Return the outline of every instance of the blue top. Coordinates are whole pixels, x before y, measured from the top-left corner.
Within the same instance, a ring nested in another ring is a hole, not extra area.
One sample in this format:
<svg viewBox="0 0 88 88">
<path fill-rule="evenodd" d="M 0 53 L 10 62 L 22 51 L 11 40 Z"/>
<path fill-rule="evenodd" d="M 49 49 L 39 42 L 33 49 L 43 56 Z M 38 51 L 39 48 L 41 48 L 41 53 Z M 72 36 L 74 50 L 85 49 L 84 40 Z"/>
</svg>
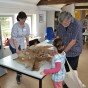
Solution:
<svg viewBox="0 0 88 88">
<path fill-rule="evenodd" d="M 13 39 L 16 39 L 18 47 L 20 44 L 21 49 L 24 49 L 25 47 L 24 38 L 28 36 L 29 36 L 30 32 L 30 31 L 29 27 L 27 23 L 25 23 L 23 28 L 21 28 L 19 22 L 18 22 L 14 24 L 12 30 L 11 35 L 10 44 L 14 49 L 15 47 L 13 43 Z"/>
<path fill-rule="evenodd" d="M 66 57 L 66 53 L 64 51 L 64 55 L 58 54 L 55 55 L 52 60 L 52 68 L 55 68 L 55 63 L 57 62 L 61 62 L 61 67 L 60 71 L 54 74 L 52 74 L 52 80 L 56 81 L 54 82 L 59 82 L 64 80 L 66 71 L 65 70 L 65 65 L 64 67 Z"/>
<path fill-rule="evenodd" d="M 76 44 L 66 53 L 67 57 L 72 57 L 80 55 L 80 54 L 82 51 L 83 40 L 82 37 L 82 31 L 83 25 L 80 23 L 82 22 L 80 22 L 74 18 L 68 27 L 66 28 L 61 24 L 59 24 L 57 32 L 57 36 L 58 36 L 63 39 L 64 44 L 64 48 L 65 47 L 69 44 L 72 39 L 76 39 Z"/>
</svg>

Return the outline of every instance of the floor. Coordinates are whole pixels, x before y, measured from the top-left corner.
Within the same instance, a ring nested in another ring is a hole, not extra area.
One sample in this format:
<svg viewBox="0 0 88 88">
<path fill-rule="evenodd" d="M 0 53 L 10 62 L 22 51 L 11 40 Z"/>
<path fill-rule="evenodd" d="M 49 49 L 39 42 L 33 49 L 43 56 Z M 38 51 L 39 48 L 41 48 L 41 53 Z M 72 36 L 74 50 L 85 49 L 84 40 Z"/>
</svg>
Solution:
<svg viewBox="0 0 88 88">
<path fill-rule="evenodd" d="M 39 81 L 37 79 L 31 78 L 27 76 L 23 75 L 21 79 L 21 84 L 19 85 L 18 86 L 15 79 L 16 75 L 15 72 L 11 70 L 7 69 L 8 71 L 8 73 L 1 77 L 0 78 L 0 82 L 1 88 L 39 88 Z M 79 77 L 86 86 L 86 88 L 88 88 L 88 69 L 87 71 L 88 63 L 88 59 L 87 61 L 88 57 L 88 42 L 86 42 L 83 47 L 83 51 L 80 57 L 78 69 Z M 43 88 L 54 88 L 52 83 L 50 75 L 47 75 L 43 80 Z M 7 52 L 6 49 L 5 51 Z"/>
</svg>

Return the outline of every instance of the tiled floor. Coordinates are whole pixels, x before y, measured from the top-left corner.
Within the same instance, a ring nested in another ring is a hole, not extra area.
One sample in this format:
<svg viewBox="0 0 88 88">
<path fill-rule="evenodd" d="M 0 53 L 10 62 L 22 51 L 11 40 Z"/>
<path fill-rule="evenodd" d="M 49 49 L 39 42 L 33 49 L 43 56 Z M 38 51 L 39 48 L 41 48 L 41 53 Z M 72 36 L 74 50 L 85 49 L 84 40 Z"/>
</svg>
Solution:
<svg viewBox="0 0 88 88">
<path fill-rule="evenodd" d="M 21 83 L 22 81 L 21 85 L 17 85 L 15 77 L 16 77 L 16 75 L 14 71 L 10 70 L 7 71 L 9 72 L 5 75 L 1 77 L 0 78 L 0 82 L 1 88 L 39 88 L 39 81 L 36 79 L 23 75 L 21 79 Z M 87 71 L 88 63 L 88 43 L 86 43 L 83 48 L 83 51 L 80 57 L 78 70 L 79 76 L 82 81 L 86 86 L 86 88 L 88 88 L 88 69 Z M 50 75 L 46 76 L 43 80 L 43 88 L 54 88 L 52 83 Z"/>
</svg>

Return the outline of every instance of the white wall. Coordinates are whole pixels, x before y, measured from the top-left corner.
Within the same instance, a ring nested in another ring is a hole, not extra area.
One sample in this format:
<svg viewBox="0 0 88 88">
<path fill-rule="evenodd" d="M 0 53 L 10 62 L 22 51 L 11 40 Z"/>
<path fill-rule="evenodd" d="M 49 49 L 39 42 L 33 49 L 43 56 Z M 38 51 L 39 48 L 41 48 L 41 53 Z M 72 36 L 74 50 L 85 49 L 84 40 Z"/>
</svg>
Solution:
<svg viewBox="0 0 88 88">
<path fill-rule="evenodd" d="M 55 11 L 47 11 L 46 16 L 46 23 L 47 27 L 52 27 L 54 30 L 54 19 Z"/>
<path fill-rule="evenodd" d="M 42 36 L 42 39 L 41 37 L 40 41 L 44 41 L 45 40 L 44 35 L 45 37 L 46 25 L 46 11 L 39 11 L 41 12 L 38 11 L 37 15 L 36 13 L 36 24 L 37 30 L 36 28 L 37 35 Z M 39 15 L 43 15 L 43 21 L 41 22 L 39 22 Z"/>
</svg>

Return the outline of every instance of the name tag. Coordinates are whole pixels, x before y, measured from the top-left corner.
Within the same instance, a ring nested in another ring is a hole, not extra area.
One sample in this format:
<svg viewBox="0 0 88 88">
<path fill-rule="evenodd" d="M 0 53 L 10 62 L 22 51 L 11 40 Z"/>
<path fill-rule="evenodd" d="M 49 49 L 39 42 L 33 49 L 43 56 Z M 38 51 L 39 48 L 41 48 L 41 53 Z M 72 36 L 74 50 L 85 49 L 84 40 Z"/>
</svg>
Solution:
<svg viewBox="0 0 88 88">
<path fill-rule="evenodd" d="M 23 31 L 26 31 L 26 29 L 23 29 Z"/>
</svg>

